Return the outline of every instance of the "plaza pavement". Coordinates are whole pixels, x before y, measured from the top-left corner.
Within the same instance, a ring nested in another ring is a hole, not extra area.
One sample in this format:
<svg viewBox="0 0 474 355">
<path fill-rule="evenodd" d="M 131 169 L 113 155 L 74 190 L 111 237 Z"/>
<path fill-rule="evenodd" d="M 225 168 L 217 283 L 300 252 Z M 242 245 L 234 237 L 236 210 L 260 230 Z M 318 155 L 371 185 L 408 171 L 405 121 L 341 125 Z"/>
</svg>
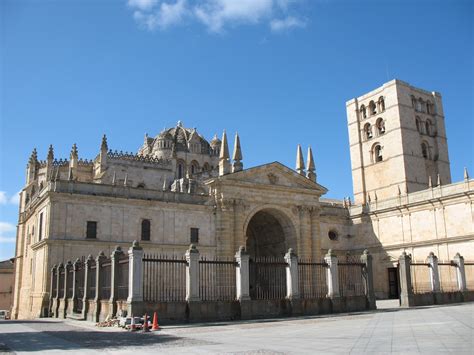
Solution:
<svg viewBox="0 0 474 355">
<path fill-rule="evenodd" d="M 163 331 L 152 333 L 130 333 L 117 328 L 96 328 L 91 323 L 67 320 L 41 319 L 30 321 L 0 321 L 0 353 L 5 352 L 28 353 L 35 352 L 79 354 L 109 353 L 118 354 L 143 354 L 159 352 L 165 354 L 203 354 L 207 353 L 222 354 L 339 354 L 438 353 L 473 354 L 473 343 L 474 303 L 406 309 L 399 309 L 396 303 L 388 302 L 378 303 L 379 311 L 285 319 L 281 319 L 173 326 L 164 327 Z"/>
</svg>

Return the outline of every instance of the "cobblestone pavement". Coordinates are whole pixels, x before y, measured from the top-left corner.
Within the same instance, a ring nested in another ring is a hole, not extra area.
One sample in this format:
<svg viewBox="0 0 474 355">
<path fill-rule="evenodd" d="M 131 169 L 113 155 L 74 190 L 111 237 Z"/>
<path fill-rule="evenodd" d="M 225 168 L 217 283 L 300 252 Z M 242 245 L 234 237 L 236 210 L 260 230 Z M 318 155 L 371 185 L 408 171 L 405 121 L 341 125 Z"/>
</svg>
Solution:
<svg viewBox="0 0 474 355">
<path fill-rule="evenodd" d="M 97 328 L 87 322 L 40 319 L 32 321 L 0 321 L 0 353 L 5 352 L 30 353 L 35 352 L 61 353 L 139 353 L 148 352 L 200 354 L 204 353 L 227 354 L 300 354 L 304 353 L 319 354 L 342 353 L 358 354 L 377 353 L 442 353 L 473 354 L 473 345 L 474 302 L 466 304 L 409 309 L 387 308 L 374 312 L 286 319 L 251 321 L 227 323 L 199 324 L 165 327 L 162 331 L 154 333 L 130 333 L 117 328 Z"/>
</svg>

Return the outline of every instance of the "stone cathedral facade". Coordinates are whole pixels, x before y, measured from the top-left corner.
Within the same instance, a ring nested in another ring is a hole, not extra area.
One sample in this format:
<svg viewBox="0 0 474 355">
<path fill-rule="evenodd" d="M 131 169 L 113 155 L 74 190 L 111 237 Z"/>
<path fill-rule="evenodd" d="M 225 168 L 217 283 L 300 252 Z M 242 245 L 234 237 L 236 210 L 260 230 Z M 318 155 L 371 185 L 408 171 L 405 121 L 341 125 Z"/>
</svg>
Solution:
<svg viewBox="0 0 474 355">
<path fill-rule="evenodd" d="M 56 159 L 51 146 L 45 160 L 39 160 L 35 149 L 27 165 L 26 184 L 21 194 L 17 239 L 13 317 L 24 318 L 42 316 L 48 307 L 51 267 L 59 262 L 102 251 L 109 255 L 116 246 L 128 247 L 133 240 L 139 240 L 145 251 L 182 255 L 191 243 L 196 244 L 202 255 L 232 257 L 240 246 L 245 246 L 252 256 L 281 256 L 291 247 L 302 258 L 318 260 L 331 248 L 339 256 L 360 255 L 366 247 L 374 255 L 375 289 L 378 298 L 397 297 L 393 277 L 399 255 L 404 251 L 411 254 L 414 260 L 424 260 L 432 250 L 442 261 L 451 259 L 458 252 L 468 260 L 474 260 L 474 182 L 465 170 L 463 181 L 451 183 L 448 151 L 441 94 L 415 88 L 400 80 L 393 80 L 371 92 L 346 102 L 353 181 L 354 201 L 323 199 L 327 190 L 318 182 L 311 148 L 304 159 L 301 147 L 297 149 L 296 171 L 277 162 L 244 169 L 239 136 L 235 137 L 231 156 L 227 135 L 207 141 L 196 129 L 185 128 L 181 122 L 153 137 L 147 136 L 136 154 L 111 151 L 104 135 L 98 155 L 92 160 L 81 159 L 74 143 L 68 160 Z"/>
</svg>

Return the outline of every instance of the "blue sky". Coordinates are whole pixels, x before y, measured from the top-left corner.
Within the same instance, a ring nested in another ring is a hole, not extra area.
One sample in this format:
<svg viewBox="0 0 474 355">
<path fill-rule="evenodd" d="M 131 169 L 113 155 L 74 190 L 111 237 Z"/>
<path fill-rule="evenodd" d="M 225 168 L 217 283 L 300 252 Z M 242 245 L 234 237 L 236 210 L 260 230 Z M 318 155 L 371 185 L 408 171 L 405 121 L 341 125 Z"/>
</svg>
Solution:
<svg viewBox="0 0 474 355">
<path fill-rule="evenodd" d="M 297 144 L 313 147 L 319 182 L 330 190 L 326 197 L 340 198 L 353 194 L 345 111 L 345 102 L 396 78 L 428 90 L 440 91 L 443 96 L 453 181 L 461 180 L 464 165 L 474 174 L 473 157 L 473 28 L 474 12 L 472 1 L 386 0 L 373 1 L 311 0 L 81 0 L 45 1 L 1 0 L 0 8 L 0 259 L 13 256 L 18 207 L 14 197 L 25 181 L 25 167 L 32 148 L 37 147 L 40 160 L 46 157 L 48 144 L 54 144 L 56 157 L 68 158 L 72 143 L 77 143 L 80 157 L 93 158 L 97 154 L 102 134 L 106 133 L 112 149 L 135 151 L 142 143 L 144 134 L 155 135 L 164 127 L 173 126 L 179 120 L 210 138 L 215 134 L 240 132 L 245 167 L 276 161 L 294 167 Z"/>
</svg>

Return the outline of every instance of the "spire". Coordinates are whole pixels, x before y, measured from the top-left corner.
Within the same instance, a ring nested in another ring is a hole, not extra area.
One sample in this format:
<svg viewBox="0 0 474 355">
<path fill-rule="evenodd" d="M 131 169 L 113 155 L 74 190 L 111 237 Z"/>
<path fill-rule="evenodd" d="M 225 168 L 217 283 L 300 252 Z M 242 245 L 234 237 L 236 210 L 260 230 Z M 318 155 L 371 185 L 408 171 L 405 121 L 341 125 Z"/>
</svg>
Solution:
<svg viewBox="0 0 474 355">
<path fill-rule="evenodd" d="M 308 147 L 307 162 L 307 170 L 306 177 L 311 180 L 315 182 L 316 180 L 315 167 L 312 150 L 311 147 Z"/>
<path fill-rule="evenodd" d="M 78 152 L 76 143 L 74 143 L 71 150 L 70 157 L 71 161 L 72 159 L 76 159 L 77 161 L 78 156 Z"/>
<path fill-rule="evenodd" d="M 222 176 L 229 173 L 230 171 L 229 152 L 227 140 L 226 131 L 224 130 L 221 144 L 219 160 L 219 176 Z"/>
<path fill-rule="evenodd" d="M 104 134 L 102 138 L 101 147 L 101 152 L 103 152 L 107 153 L 108 149 L 108 147 L 107 138 L 105 134 Z"/>
<path fill-rule="evenodd" d="M 236 133 L 235 138 L 234 145 L 233 158 L 233 172 L 241 171 L 243 168 L 243 164 L 241 163 L 242 157 L 241 147 L 240 143 L 240 139 L 238 133 Z"/>
<path fill-rule="evenodd" d="M 50 145 L 49 148 L 48 152 L 47 159 L 48 162 L 52 162 L 54 159 L 54 150 L 52 145 Z"/>
<path fill-rule="evenodd" d="M 301 145 L 298 144 L 297 150 L 296 163 L 296 170 L 300 175 L 304 175 L 304 171 L 305 167 L 304 161 L 302 153 Z"/>
<path fill-rule="evenodd" d="M 464 180 L 467 180 L 465 181 L 469 180 L 469 176 L 468 171 L 466 167 L 464 167 Z"/>
<path fill-rule="evenodd" d="M 36 148 L 34 148 L 30 156 L 29 161 L 30 164 L 36 164 L 37 162 L 37 152 Z"/>
<path fill-rule="evenodd" d="M 434 187 L 432 185 L 432 179 L 431 174 L 428 178 L 428 187 L 430 188 Z"/>
</svg>

